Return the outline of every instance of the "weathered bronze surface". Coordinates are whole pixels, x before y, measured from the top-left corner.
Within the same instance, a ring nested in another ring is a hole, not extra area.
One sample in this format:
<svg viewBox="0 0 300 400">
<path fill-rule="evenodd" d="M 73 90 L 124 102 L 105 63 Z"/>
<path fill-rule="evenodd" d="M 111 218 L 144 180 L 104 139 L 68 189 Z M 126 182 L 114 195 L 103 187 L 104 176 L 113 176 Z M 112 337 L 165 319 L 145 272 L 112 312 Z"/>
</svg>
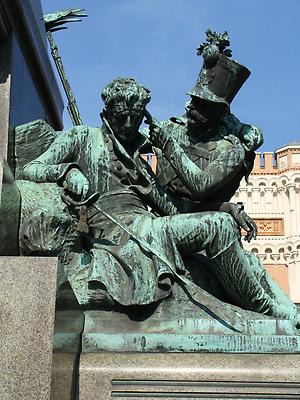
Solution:
<svg viewBox="0 0 300 400">
<path fill-rule="evenodd" d="M 260 334 L 267 335 L 272 324 L 267 317 L 289 320 L 282 336 L 298 334 L 295 328 L 300 322 L 295 305 L 270 278 L 255 255 L 244 250 L 240 238 L 240 227 L 247 231 L 246 240 L 256 237 L 256 226 L 240 205 L 228 202 L 242 178 L 251 172 L 254 152 L 262 142 L 262 133 L 257 127 L 241 123 L 230 111 L 230 103 L 248 75 L 246 68 L 229 59 L 227 35 L 208 34 L 208 43 L 200 47 L 204 63 L 185 116 L 160 123 L 147 112 L 146 107 L 151 98 L 150 91 L 132 78 L 118 78 L 107 85 L 101 93 L 105 107 L 101 114 L 103 125 L 99 128 L 80 125 L 63 132 L 55 132 L 45 121 L 34 121 L 16 129 L 16 156 L 17 185 L 21 198 L 19 244 L 21 254 L 55 256 L 59 258 L 58 307 L 66 308 L 64 293 L 70 287 L 75 295 L 70 297 L 70 307 L 111 313 L 114 322 L 119 312 L 134 321 L 146 321 L 143 327 L 149 326 L 151 335 L 170 329 L 179 335 L 183 349 L 196 351 L 197 347 L 190 349 L 199 338 L 183 344 L 186 331 L 180 328 L 184 322 L 196 328 L 190 333 L 202 336 L 209 329 L 231 335 L 251 335 L 251 321 L 261 319 Z M 159 157 L 158 177 L 141 155 L 151 151 L 153 145 L 156 149 Z M 144 118 L 149 125 L 149 134 L 138 131 Z M 173 341 L 168 348 L 165 341 L 164 350 L 175 350 Z M 215 347 L 213 342 L 207 342 L 206 352 Z M 287 339 L 284 350 L 289 351 L 289 344 Z M 34 138 L 35 145 L 30 146 L 30 139 Z M 265 344 L 266 351 L 274 347 Z M 161 317 L 166 323 L 157 323 Z"/>
</svg>

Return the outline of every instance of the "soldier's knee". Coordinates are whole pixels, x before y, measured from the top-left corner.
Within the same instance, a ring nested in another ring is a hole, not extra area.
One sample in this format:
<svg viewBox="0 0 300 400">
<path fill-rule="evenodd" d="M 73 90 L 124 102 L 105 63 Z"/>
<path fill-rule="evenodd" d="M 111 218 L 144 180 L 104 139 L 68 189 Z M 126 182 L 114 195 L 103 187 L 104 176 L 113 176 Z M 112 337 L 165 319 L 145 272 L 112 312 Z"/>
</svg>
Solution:
<svg viewBox="0 0 300 400">
<path fill-rule="evenodd" d="M 220 233 L 221 233 L 235 237 L 239 234 L 239 231 L 238 226 L 234 219 L 230 214 L 221 212 L 218 212 L 217 215 L 218 222 L 220 227 Z"/>
</svg>

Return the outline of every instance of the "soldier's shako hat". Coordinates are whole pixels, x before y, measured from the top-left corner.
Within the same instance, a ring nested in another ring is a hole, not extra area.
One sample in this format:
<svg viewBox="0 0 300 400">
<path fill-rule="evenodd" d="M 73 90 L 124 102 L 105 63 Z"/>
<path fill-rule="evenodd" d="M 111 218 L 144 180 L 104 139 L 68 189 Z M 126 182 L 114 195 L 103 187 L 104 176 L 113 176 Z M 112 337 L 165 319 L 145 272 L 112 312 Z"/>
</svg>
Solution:
<svg viewBox="0 0 300 400">
<path fill-rule="evenodd" d="M 203 65 L 194 88 L 188 95 L 200 98 L 204 100 L 225 104 L 229 107 L 234 98 L 251 73 L 246 67 L 220 53 L 220 50 L 216 44 L 207 44 L 205 48 L 201 51 L 204 60 Z"/>
</svg>

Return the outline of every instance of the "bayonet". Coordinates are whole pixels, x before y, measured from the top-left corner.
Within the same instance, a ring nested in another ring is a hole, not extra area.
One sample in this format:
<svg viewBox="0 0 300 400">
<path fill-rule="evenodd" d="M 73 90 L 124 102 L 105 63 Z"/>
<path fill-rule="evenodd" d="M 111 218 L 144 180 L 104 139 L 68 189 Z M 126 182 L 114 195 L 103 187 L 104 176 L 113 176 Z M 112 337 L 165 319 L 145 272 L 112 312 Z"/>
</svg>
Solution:
<svg viewBox="0 0 300 400">
<path fill-rule="evenodd" d="M 64 89 L 68 102 L 67 108 L 72 122 L 75 126 L 83 124 L 77 104 L 72 90 L 65 71 L 63 63 L 61 58 L 60 53 L 53 37 L 52 33 L 59 30 L 67 29 L 67 27 L 62 25 L 71 22 L 80 22 L 82 17 L 87 17 L 87 14 L 83 13 L 84 9 L 68 9 L 45 15 L 43 18 L 44 19 L 47 36 L 51 50 L 51 53 L 55 64 Z"/>
</svg>

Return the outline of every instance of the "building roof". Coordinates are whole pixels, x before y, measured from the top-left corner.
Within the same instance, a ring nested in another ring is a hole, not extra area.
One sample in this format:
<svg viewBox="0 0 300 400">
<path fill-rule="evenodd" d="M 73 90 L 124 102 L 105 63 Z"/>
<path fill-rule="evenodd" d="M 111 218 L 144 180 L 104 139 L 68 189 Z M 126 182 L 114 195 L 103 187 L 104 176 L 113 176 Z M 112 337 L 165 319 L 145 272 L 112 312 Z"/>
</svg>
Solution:
<svg viewBox="0 0 300 400">
<path fill-rule="evenodd" d="M 293 141 L 283 146 L 283 147 L 292 146 L 300 146 L 300 141 L 294 140 L 296 141 Z"/>
<path fill-rule="evenodd" d="M 300 141 L 294 140 L 296 141 L 292 141 L 287 144 L 284 144 L 286 145 L 280 147 L 275 150 L 275 153 L 280 152 L 282 150 L 287 148 L 300 147 Z"/>
</svg>

